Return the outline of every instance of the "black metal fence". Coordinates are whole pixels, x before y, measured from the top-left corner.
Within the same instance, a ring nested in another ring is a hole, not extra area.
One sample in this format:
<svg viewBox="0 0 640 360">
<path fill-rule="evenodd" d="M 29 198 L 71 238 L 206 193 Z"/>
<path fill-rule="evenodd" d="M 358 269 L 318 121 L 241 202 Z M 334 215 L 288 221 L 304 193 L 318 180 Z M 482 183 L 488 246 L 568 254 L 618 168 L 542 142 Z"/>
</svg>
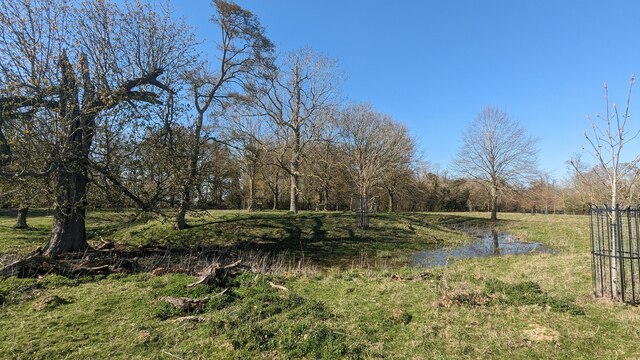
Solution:
<svg viewBox="0 0 640 360">
<path fill-rule="evenodd" d="M 369 196 L 359 196 L 355 198 L 355 206 L 357 225 L 359 228 L 364 229 L 368 228 L 369 222 Z"/>
<path fill-rule="evenodd" d="M 606 206 L 592 206 L 590 210 L 591 239 L 592 249 L 592 272 L 594 295 L 598 297 L 608 297 L 628 303 L 636 304 L 640 303 L 640 216 L 638 207 L 628 207 L 624 209 L 617 207 L 613 209 Z"/>
<path fill-rule="evenodd" d="M 363 195 L 354 195 L 352 199 L 352 209 L 355 210 L 356 215 L 357 225 L 359 228 L 364 229 L 368 228 L 369 224 L 369 214 L 377 212 L 378 206 L 377 197 L 373 196 Z"/>
</svg>

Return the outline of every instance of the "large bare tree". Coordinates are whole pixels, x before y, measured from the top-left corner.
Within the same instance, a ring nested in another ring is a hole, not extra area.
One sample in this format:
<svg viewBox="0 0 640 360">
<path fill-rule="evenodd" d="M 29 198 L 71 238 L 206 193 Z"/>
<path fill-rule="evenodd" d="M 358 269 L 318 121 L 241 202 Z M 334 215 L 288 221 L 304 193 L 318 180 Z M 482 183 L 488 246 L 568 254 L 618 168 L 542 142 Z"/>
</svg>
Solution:
<svg viewBox="0 0 640 360">
<path fill-rule="evenodd" d="M 486 186 L 490 195 L 491 203 L 491 220 L 497 220 L 498 198 L 500 191 L 511 185 L 519 184 L 529 179 L 537 173 L 537 139 L 528 135 L 523 127 L 505 112 L 495 107 L 485 107 L 469 125 L 463 135 L 463 143 L 455 158 L 454 169 L 461 175 L 480 182 Z"/>
<path fill-rule="evenodd" d="M 341 131 L 344 150 L 350 160 L 347 169 L 358 189 L 359 196 L 369 196 L 374 187 L 382 184 L 387 172 L 396 171 L 409 163 L 414 156 L 414 144 L 406 127 L 396 122 L 389 116 L 376 111 L 368 104 L 351 105 L 344 110 Z"/>
<path fill-rule="evenodd" d="M 160 104 L 162 92 L 172 91 L 161 79 L 163 75 L 183 67 L 191 61 L 190 53 L 192 46 L 190 31 L 172 20 L 169 9 L 157 10 L 144 2 L 126 2 L 122 5 L 110 1 L 17 0 L 0 2 L 0 141 L 3 154 L 4 175 L 23 176 L 52 176 L 55 199 L 53 227 L 50 240 L 44 252 L 49 255 L 87 248 L 85 224 L 91 155 L 97 126 L 105 114 L 139 103 Z M 27 166 L 30 153 L 20 153 L 11 149 L 7 134 L 36 142 L 43 140 L 41 145 L 51 150 L 42 169 Z M 35 136 L 33 132 L 26 132 L 25 122 L 33 123 L 37 133 L 48 133 L 46 138 Z M 14 163 L 20 164 L 20 169 L 13 168 Z"/>
<path fill-rule="evenodd" d="M 309 49 L 303 49 L 298 51 L 289 53 L 276 71 L 257 89 L 255 97 L 257 109 L 269 122 L 278 141 L 274 142 L 279 147 L 270 149 L 277 154 L 272 157 L 280 168 L 290 176 L 290 212 L 297 212 L 298 208 L 301 167 L 307 145 L 318 139 L 320 124 L 325 120 L 326 110 L 334 106 L 337 101 L 339 83 L 342 75 L 338 72 L 336 61 L 320 55 Z"/>
</svg>

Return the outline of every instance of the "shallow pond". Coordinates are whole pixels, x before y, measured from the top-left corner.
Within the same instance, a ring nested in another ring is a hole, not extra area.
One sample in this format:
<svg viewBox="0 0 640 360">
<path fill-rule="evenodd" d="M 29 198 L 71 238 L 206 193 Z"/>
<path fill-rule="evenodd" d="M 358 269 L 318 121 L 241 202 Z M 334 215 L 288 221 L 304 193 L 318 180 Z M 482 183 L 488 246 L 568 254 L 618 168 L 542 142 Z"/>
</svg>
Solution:
<svg viewBox="0 0 640 360">
<path fill-rule="evenodd" d="M 556 251 L 545 247 L 542 244 L 533 242 L 524 242 L 509 233 L 488 231 L 473 242 L 457 247 L 434 249 L 414 253 L 412 260 L 412 265 L 424 267 L 443 266 L 456 260 L 469 258 L 508 255 L 515 255 L 535 253 L 552 253 Z"/>
</svg>

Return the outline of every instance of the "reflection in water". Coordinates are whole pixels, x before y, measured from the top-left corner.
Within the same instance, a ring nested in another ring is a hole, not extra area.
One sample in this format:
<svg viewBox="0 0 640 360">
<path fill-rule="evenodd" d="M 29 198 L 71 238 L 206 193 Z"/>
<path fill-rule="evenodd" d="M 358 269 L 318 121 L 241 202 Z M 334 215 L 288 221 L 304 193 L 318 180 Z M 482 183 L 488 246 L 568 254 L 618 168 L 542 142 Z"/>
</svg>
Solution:
<svg viewBox="0 0 640 360">
<path fill-rule="evenodd" d="M 469 258 L 508 255 L 514 255 L 534 253 L 552 253 L 556 251 L 544 247 L 542 244 L 525 242 L 521 241 L 512 235 L 507 233 L 502 233 L 492 230 L 476 241 L 466 245 L 452 248 L 442 248 L 418 252 L 414 254 L 412 263 L 416 266 L 432 267 L 433 266 L 444 266 L 455 260 Z"/>
</svg>

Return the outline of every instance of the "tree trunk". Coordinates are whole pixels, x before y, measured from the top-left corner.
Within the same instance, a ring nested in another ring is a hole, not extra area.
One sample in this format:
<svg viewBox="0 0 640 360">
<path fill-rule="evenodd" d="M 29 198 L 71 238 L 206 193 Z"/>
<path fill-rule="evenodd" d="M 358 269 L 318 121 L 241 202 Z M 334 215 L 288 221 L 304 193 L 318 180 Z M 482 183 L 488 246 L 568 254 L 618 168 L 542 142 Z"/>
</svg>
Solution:
<svg viewBox="0 0 640 360">
<path fill-rule="evenodd" d="M 254 182 L 253 177 L 250 177 L 249 180 L 249 188 L 248 201 L 247 210 L 250 211 L 253 209 L 254 197 L 254 190 L 255 186 Z"/>
<path fill-rule="evenodd" d="M 298 181 L 299 179 L 298 177 L 295 173 L 291 175 L 290 196 L 290 207 L 289 211 L 295 213 L 299 212 L 298 211 Z M 292 169 L 293 171 L 293 167 L 292 165 Z"/>
<path fill-rule="evenodd" d="M 394 212 L 395 210 L 395 195 L 392 190 L 388 190 L 388 202 L 389 200 L 388 208 L 388 212 Z"/>
<path fill-rule="evenodd" d="M 27 220 L 27 216 L 29 208 L 29 204 L 23 204 L 19 207 L 18 211 L 16 224 L 13 228 L 20 229 L 27 229 L 28 227 Z"/>
<path fill-rule="evenodd" d="M 65 252 L 71 252 L 85 250 L 88 246 L 85 226 L 86 210 L 86 199 L 88 179 L 86 175 L 86 168 L 78 172 L 67 172 L 64 168 L 58 171 L 56 183 L 56 188 L 59 191 L 54 209 L 54 215 L 51 238 L 44 252 L 45 255 L 52 256 Z"/>
<path fill-rule="evenodd" d="M 278 180 L 276 177 L 276 182 L 274 187 L 273 196 L 273 206 L 272 210 L 278 210 L 279 193 L 279 189 Z"/>
<path fill-rule="evenodd" d="M 174 227 L 175 230 L 181 230 L 185 229 L 189 226 L 186 222 L 186 213 L 189 207 L 191 195 L 190 196 L 191 182 L 191 177 L 186 182 L 182 192 L 178 210 L 175 220 Z"/>
<path fill-rule="evenodd" d="M 186 222 L 186 216 L 187 206 L 183 206 L 183 202 L 181 200 L 176 217 L 174 227 L 175 230 L 181 230 L 185 229 L 189 226 Z"/>
<path fill-rule="evenodd" d="M 301 146 L 300 134 L 300 130 L 298 128 L 294 133 L 294 157 L 291 163 L 290 174 L 291 174 L 290 199 L 290 212 L 297 213 L 299 209 L 299 191 L 298 193 L 299 185 L 299 173 Z"/>
<path fill-rule="evenodd" d="M 200 148 L 201 134 L 206 107 L 199 110 L 193 135 L 193 140 L 188 167 L 188 176 L 183 187 L 178 211 L 175 220 L 174 229 L 178 230 L 182 230 L 188 227 L 185 217 L 191 201 L 191 192 L 196 180 L 198 169 L 198 161 L 200 153 Z"/>
<path fill-rule="evenodd" d="M 85 224 L 87 200 L 87 196 L 89 153 L 91 147 L 94 134 L 96 111 L 88 111 L 91 115 L 82 113 L 79 97 L 79 87 L 76 82 L 75 73 L 64 51 L 60 61 L 62 77 L 60 96 L 60 115 L 68 132 L 65 138 L 63 159 L 65 160 L 55 172 L 55 183 L 56 199 L 54 205 L 54 216 L 50 240 L 43 253 L 48 256 L 54 256 L 60 253 L 78 251 L 88 248 Z M 83 96 L 82 103 L 90 103 L 94 95 L 88 76 L 86 64 L 81 60 L 84 75 L 85 89 Z"/>
<path fill-rule="evenodd" d="M 618 227 L 618 222 L 617 213 L 618 209 L 617 202 L 617 169 L 614 168 L 612 172 L 611 189 L 611 217 L 610 215 L 612 235 L 611 242 L 612 246 L 611 247 L 611 285 L 612 295 L 614 299 L 618 299 L 620 295 L 618 280 L 618 273 L 619 251 L 618 247 L 620 234 L 620 229 Z"/>
<path fill-rule="evenodd" d="M 291 124 L 293 140 L 293 158 L 290 169 L 291 179 L 290 208 L 290 212 L 297 213 L 298 211 L 298 204 L 299 170 L 301 151 L 301 127 L 302 125 L 300 117 L 301 109 L 301 91 L 299 69 L 297 61 L 294 67 L 294 92 L 295 100 Z"/>
<path fill-rule="evenodd" d="M 497 214 L 498 200 L 497 202 L 498 194 L 498 190 L 496 185 L 492 185 L 491 192 L 491 220 L 497 220 Z"/>
<path fill-rule="evenodd" d="M 325 186 L 323 190 L 324 209 L 325 211 L 329 210 L 329 191 L 328 186 Z"/>
</svg>

